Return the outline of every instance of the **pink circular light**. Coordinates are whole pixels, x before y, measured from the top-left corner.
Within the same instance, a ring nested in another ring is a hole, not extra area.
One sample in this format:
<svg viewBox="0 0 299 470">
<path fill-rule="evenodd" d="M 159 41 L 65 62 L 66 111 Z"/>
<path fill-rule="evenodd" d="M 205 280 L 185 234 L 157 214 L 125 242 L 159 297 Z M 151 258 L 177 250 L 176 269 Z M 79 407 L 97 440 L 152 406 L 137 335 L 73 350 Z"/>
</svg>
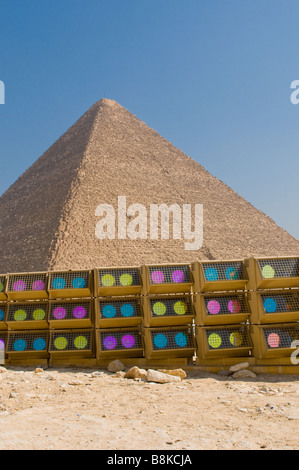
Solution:
<svg viewBox="0 0 299 470">
<path fill-rule="evenodd" d="M 267 341 L 270 347 L 275 348 L 279 347 L 280 342 L 280 338 L 278 334 L 274 333 L 272 333 L 268 335 Z"/>
<path fill-rule="evenodd" d="M 13 291 L 24 291 L 26 288 L 26 283 L 22 280 L 17 280 L 13 285 Z"/>
<path fill-rule="evenodd" d="M 162 271 L 153 271 L 151 274 L 151 278 L 152 282 L 158 284 L 158 283 L 162 283 L 164 280 L 164 275 Z"/>
<path fill-rule="evenodd" d="M 241 311 L 241 307 L 240 303 L 236 300 L 230 300 L 228 304 L 228 310 L 232 313 L 239 313 Z"/>
<path fill-rule="evenodd" d="M 218 314 L 220 310 L 220 305 L 217 301 L 213 300 L 212 300 L 208 302 L 207 306 L 207 310 L 208 310 L 210 314 Z"/>
<path fill-rule="evenodd" d="M 41 280 L 37 280 L 33 282 L 32 286 L 32 290 L 35 290 L 40 291 L 45 290 L 45 283 Z"/>
<path fill-rule="evenodd" d="M 180 270 L 175 270 L 172 274 L 172 278 L 173 282 L 178 283 L 182 283 L 184 280 L 184 273 Z"/>
</svg>

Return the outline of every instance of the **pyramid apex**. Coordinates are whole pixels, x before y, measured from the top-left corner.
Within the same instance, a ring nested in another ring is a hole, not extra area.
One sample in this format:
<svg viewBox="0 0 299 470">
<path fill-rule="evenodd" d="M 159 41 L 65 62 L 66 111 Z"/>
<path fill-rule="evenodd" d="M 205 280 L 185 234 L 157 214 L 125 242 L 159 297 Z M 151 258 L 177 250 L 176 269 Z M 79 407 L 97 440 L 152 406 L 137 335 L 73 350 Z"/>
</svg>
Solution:
<svg viewBox="0 0 299 470">
<path fill-rule="evenodd" d="M 102 98 L 102 99 L 98 101 L 99 106 L 100 105 L 112 107 L 118 106 L 122 106 L 114 100 L 106 98 Z"/>
</svg>

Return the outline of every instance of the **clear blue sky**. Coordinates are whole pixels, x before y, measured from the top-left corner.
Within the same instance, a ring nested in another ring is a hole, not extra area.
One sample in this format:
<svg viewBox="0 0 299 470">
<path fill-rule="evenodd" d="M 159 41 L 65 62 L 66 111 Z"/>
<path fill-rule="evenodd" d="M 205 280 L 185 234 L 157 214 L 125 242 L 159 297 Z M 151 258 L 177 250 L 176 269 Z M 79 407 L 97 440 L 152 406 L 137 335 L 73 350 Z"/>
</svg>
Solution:
<svg viewBox="0 0 299 470">
<path fill-rule="evenodd" d="M 1 168 L 0 195 L 63 133 L 95 102 L 104 97 L 114 99 L 198 162 L 299 239 L 299 105 L 290 104 L 291 82 L 299 79 L 299 0 L 98 0 L 0 0 L 0 79 L 6 86 L 6 104 L 0 106 L 0 154 Z"/>
</svg>

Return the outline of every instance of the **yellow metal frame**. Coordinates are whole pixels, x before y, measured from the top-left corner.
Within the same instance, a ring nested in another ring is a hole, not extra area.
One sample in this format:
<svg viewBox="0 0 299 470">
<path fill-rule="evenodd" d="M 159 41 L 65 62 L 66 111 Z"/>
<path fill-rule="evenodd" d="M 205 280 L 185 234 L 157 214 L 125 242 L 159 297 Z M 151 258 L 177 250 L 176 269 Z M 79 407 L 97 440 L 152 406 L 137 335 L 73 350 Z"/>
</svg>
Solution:
<svg viewBox="0 0 299 470">
<path fill-rule="evenodd" d="M 297 259 L 297 257 L 265 257 L 255 258 L 251 257 L 244 260 L 249 280 L 248 279 L 247 290 L 252 291 L 259 289 L 267 289 L 299 287 L 299 277 L 287 277 L 267 278 L 263 278 L 261 270 L 259 265 L 259 261 L 270 260 L 282 260 Z"/>
<path fill-rule="evenodd" d="M 48 309 L 49 305 L 47 300 L 35 301 L 11 302 L 7 302 L 6 322 L 8 329 L 15 330 L 44 330 L 49 327 L 48 320 Z M 9 320 L 9 312 L 10 308 L 17 307 L 23 308 L 28 307 L 37 307 L 41 305 L 45 305 L 45 320 Z"/>
<path fill-rule="evenodd" d="M 4 359 L 8 359 L 7 352 L 6 353 L 7 347 L 8 332 L 7 330 L 1 329 L 0 332 L 0 339 L 4 340 L 5 344 L 4 353 Z"/>
<path fill-rule="evenodd" d="M 90 328 L 94 326 L 94 303 L 93 299 L 84 297 L 85 298 L 77 299 L 78 298 L 72 299 L 50 300 L 49 305 L 48 322 L 51 329 L 63 329 L 86 328 Z M 68 319 L 55 319 L 51 318 L 52 307 L 57 306 L 61 306 L 65 305 L 66 307 L 71 304 L 77 305 L 79 306 L 85 304 L 89 304 L 89 315 L 87 318 L 79 319 L 74 318 Z"/>
<path fill-rule="evenodd" d="M 6 290 L 7 286 L 7 275 L 2 274 L 1 276 L 0 274 L 0 279 L 3 278 L 2 280 L 4 281 L 3 286 L 3 291 L 0 292 L 0 301 L 4 301 L 7 300 Z"/>
<path fill-rule="evenodd" d="M 25 359 L 23 360 L 38 358 L 48 358 L 49 356 L 48 350 L 49 342 L 49 330 L 43 329 L 45 330 L 35 330 L 22 330 L 21 331 L 9 330 L 8 332 L 6 344 L 6 353 L 8 358 L 15 359 Z M 26 351 L 10 351 L 8 347 L 10 340 L 14 335 L 16 337 L 26 335 L 34 336 L 40 334 L 46 334 L 46 346 L 45 350 L 41 351 L 36 351 L 32 350 Z"/>
<path fill-rule="evenodd" d="M 275 323 L 270 324 L 256 325 L 252 324 L 248 327 L 252 338 L 253 346 L 253 355 L 257 360 L 262 359 L 267 359 L 275 358 L 275 362 L 279 358 L 287 357 L 290 358 L 294 348 L 286 347 L 288 348 L 277 348 L 275 349 L 267 347 L 266 339 L 264 335 L 264 329 L 269 328 L 276 328 L 293 327 L 291 326 L 299 327 L 299 323 Z"/>
<path fill-rule="evenodd" d="M 7 330 L 8 328 L 6 321 L 7 315 L 7 308 L 8 302 L 2 301 L 0 301 L 0 310 L 4 311 L 4 317 L 2 321 L 0 321 L 0 330 Z"/>
<path fill-rule="evenodd" d="M 246 322 L 250 315 L 250 308 L 246 298 L 245 293 L 240 292 L 222 293 L 217 292 L 212 294 L 213 293 L 195 294 L 193 296 L 193 303 L 195 311 L 195 324 L 198 326 L 206 326 L 231 324 L 235 324 L 246 323 Z M 226 297 L 231 298 L 236 295 L 240 295 L 244 296 L 244 302 L 247 307 L 247 312 L 243 313 L 233 314 L 235 313 L 209 315 L 206 308 L 205 301 L 205 297 L 210 297 L 214 299 Z"/>
<path fill-rule="evenodd" d="M 253 348 L 253 345 L 244 346 L 218 349 L 209 349 L 208 339 L 206 333 L 206 329 L 218 331 L 220 330 L 237 329 L 241 327 L 248 328 L 248 326 L 235 324 L 236 325 L 214 326 L 195 326 L 195 335 L 197 346 L 197 357 L 200 359 L 226 358 L 233 357 L 250 357 L 250 354 Z M 249 341 L 250 339 L 249 335 L 248 337 Z"/>
<path fill-rule="evenodd" d="M 141 297 L 137 297 L 114 297 L 110 298 L 104 297 L 95 299 L 95 327 L 104 329 L 108 328 L 112 328 L 135 327 L 142 326 L 143 318 L 142 306 Z M 100 303 L 113 304 L 113 302 L 118 302 L 120 301 L 127 302 L 134 301 L 138 302 L 140 310 L 140 316 L 127 317 L 107 318 L 103 318 L 101 315 Z"/>
<path fill-rule="evenodd" d="M 24 272 L 22 273 L 9 273 L 7 276 L 6 287 L 5 291 L 8 299 L 12 301 L 16 301 L 39 300 L 43 300 L 48 298 L 48 272 Z M 45 283 L 45 289 L 41 290 L 31 290 L 17 291 L 9 290 L 11 286 L 9 286 L 11 278 L 18 277 L 35 276 L 39 276 L 43 276 Z"/>
<path fill-rule="evenodd" d="M 144 320 L 143 325 L 144 327 L 175 326 L 191 325 L 195 316 L 191 294 L 185 294 L 181 295 L 156 295 L 158 296 L 151 295 L 143 297 L 142 301 L 143 305 Z M 165 315 L 157 316 L 153 315 L 151 307 L 151 300 L 155 300 L 159 301 L 168 300 L 170 299 L 179 301 L 185 299 L 189 299 L 190 309 L 190 314 L 186 314 L 178 315 L 180 314 L 169 315 L 163 316 Z"/>
<path fill-rule="evenodd" d="M 248 292 L 247 297 L 251 312 L 250 319 L 250 323 L 255 324 L 279 323 L 299 321 L 299 291 L 285 290 L 267 290 L 263 291 L 252 291 Z M 291 311 L 273 313 L 269 313 L 265 312 L 263 305 L 261 295 L 275 295 L 280 294 L 291 293 L 295 291 L 298 296 L 298 311 Z"/>
<path fill-rule="evenodd" d="M 124 267 L 103 267 L 94 269 L 94 290 L 95 296 L 101 297 L 110 296 L 118 296 L 127 295 L 136 296 L 141 294 L 142 284 L 140 266 L 126 266 Z M 138 285 L 126 286 L 101 286 L 99 276 L 100 271 L 125 271 L 128 270 L 138 270 L 139 279 L 140 283 Z"/>
<path fill-rule="evenodd" d="M 59 271 L 53 271 L 49 272 L 48 289 L 48 295 L 50 300 L 61 299 L 78 298 L 93 297 L 94 293 L 94 282 L 93 278 L 94 272 L 93 270 L 63 270 Z M 80 273 L 88 273 L 89 277 L 88 282 L 88 286 L 83 288 L 71 288 L 55 289 L 51 287 L 52 278 L 57 275 L 69 275 L 77 273 L 80 275 Z"/>
<path fill-rule="evenodd" d="M 193 276 L 194 283 L 193 288 L 194 293 L 212 292 L 219 291 L 225 291 L 244 290 L 248 281 L 245 277 L 246 270 L 245 272 L 244 260 L 238 259 L 233 260 L 210 260 L 196 261 L 191 264 L 191 268 Z M 204 272 L 204 264 L 215 265 L 215 269 L 219 264 L 223 264 L 223 263 L 227 264 L 234 263 L 242 263 L 242 266 L 244 277 L 243 279 L 231 280 L 220 280 L 210 281 L 206 280 Z"/>
<path fill-rule="evenodd" d="M 71 329 L 55 329 L 50 330 L 48 351 L 49 351 L 50 358 L 69 358 L 69 357 L 73 358 L 80 357 L 78 358 L 87 357 L 91 357 L 91 358 L 95 357 L 95 336 L 93 328 L 73 328 Z M 52 349 L 52 344 L 53 336 L 61 334 L 61 336 L 66 336 L 70 334 L 78 335 L 82 334 L 83 335 L 87 333 L 90 333 L 90 347 L 87 349 L 81 350 L 83 349 L 68 349 L 62 350 Z"/>
<path fill-rule="evenodd" d="M 172 327 L 145 328 L 143 329 L 145 348 L 145 356 L 147 360 L 161 359 L 170 357 L 175 358 L 187 358 L 195 356 L 196 346 L 193 331 L 192 332 L 192 336 L 194 343 L 193 347 L 183 348 L 176 348 L 170 349 L 154 350 L 153 346 L 152 337 L 151 333 L 154 331 L 159 333 L 168 332 L 172 330 L 179 331 L 193 330 L 193 326 L 170 326 Z"/>
<path fill-rule="evenodd" d="M 182 294 L 191 293 L 193 284 L 192 273 L 189 264 L 185 263 L 179 263 L 175 264 L 174 263 L 170 264 L 141 265 L 142 289 L 142 295 L 155 294 L 174 294 L 178 293 Z M 178 283 L 162 283 L 152 284 L 150 280 L 149 268 L 159 268 L 186 267 L 186 265 L 189 269 L 190 282 Z"/>
<path fill-rule="evenodd" d="M 96 345 L 96 356 L 97 360 L 101 360 L 107 358 L 112 358 L 116 359 L 120 357 L 134 357 L 138 358 L 140 357 L 144 357 L 144 346 L 142 334 L 142 328 L 136 327 L 130 328 L 122 328 L 100 329 L 95 329 Z M 133 349 L 123 349 L 103 350 L 101 345 L 100 334 L 101 332 L 105 332 L 111 333 L 111 335 L 119 333 L 119 332 L 124 333 L 129 333 L 134 331 L 141 335 L 141 341 L 142 347 Z"/>
</svg>

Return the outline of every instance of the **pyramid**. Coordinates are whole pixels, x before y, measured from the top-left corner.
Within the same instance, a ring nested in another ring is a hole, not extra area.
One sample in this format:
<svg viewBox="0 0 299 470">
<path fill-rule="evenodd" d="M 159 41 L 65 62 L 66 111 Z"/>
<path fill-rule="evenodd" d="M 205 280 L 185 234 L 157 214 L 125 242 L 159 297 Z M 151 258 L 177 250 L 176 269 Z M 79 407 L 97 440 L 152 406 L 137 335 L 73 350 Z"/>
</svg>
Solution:
<svg viewBox="0 0 299 470">
<path fill-rule="evenodd" d="M 0 268 L 1 273 L 69 269 L 87 269 L 104 266 L 129 266 L 160 263 L 188 263 L 198 259 L 237 259 L 249 256 L 299 256 L 299 242 L 284 230 L 276 225 L 273 220 L 253 206 L 224 183 L 214 177 L 200 165 L 116 102 L 112 100 L 102 99 L 95 104 L 32 165 L 0 198 L 1 253 Z M 94 232 L 99 220 L 95 210 L 99 205 L 108 204 L 117 210 L 120 196 L 126 197 L 127 206 L 138 203 L 149 209 L 151 204 L 176 204 L 180 207 L 187 203 L 193 207 L 197 204 L 203 204 L 203 244 L 199 249 L 187 250 L 184 239 L 153 239 L 149 236 L 145 239 L 118 238 L 117 233 L 115 239 L 99 239 Z"/>
</svg>

